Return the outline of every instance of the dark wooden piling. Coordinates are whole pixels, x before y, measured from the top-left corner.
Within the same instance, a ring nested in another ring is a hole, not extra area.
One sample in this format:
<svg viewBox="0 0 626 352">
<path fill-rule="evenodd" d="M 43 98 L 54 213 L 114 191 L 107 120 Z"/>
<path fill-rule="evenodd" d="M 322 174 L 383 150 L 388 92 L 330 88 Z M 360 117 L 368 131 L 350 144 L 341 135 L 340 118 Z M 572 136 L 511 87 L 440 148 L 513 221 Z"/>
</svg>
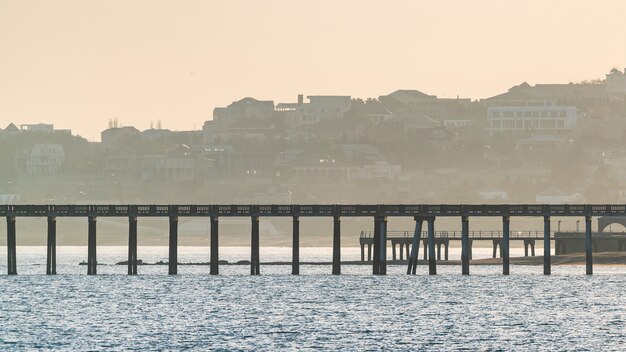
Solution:
<svg viewBox="0 0 626 352">
<path fill-rule="evenodd" d="M 374 219 L 374 223 L 373 256 L 373 275 L 380 275 L 380 250 L 381 246 L 380 235 L 380 219 L 377 215 Z"/>
<path fill-rule="evenodd" d="M 585 241 L 586 263 L 586 275 L 593 275 L 593 256 L 592 235 L 592 231 L 591 229 L 592 225 L 591 220 L 592 222 L 592 216 L 585 216 Z"/>
<path fill-rule="evenodd" d="M 88 266 L 87 270 L 89 275 L 96 275 L 97 273 L 96 237 L 96 223 L 97 219 L 96 216 L 89 216 L 88 219 Z"/>
<path fill-rule="evenodd" d="M 128 275 L 137 275 L 137 217 L 132 214 L 129 218 L 129 234 L 128 257 L 128 262 L 127 267 L 128 265 L 127 271 Z"/>
<path fill-rule="evenodd" d="M 544 275 L 551 275 L 551 250 L 550 227 L 550 216 L 544 216 Z"/>
<path fill-rule="evenodd" d="M 14 216 L 6 216 L 7 224 L 7 271 L 8 275 L 17 275 L 16 254 L 16 221 Z"/>
<path fill-rule="evenodd" d="M 169 275 L 177 275 L 177 266 L 178 262 L 177 255 L 178 231 L 178 216 L 174 215 L 169 215 L 169 249 L 168 272 Z"/>
<path fill-rule="evenodd" d="M 299 233 L 299 216 L 293 216 L 292 225 L 292 275 L 299 275 L 299 264 L 300 266 L 299 255 L 300 244 Z M 363 245 L 362 247 L 362 253 L 363 251 Z"/>
<path fill-rule="evenodd" d="M 469 275 L 470 271 L 469 270 L 469 220 L 468 216 L 462 216 L 461 244 L 461 255 L 462 271 L 462 275 Z"/>
<path fill-rule="evenodd" d="M 259 246 L 260 248 L 259 227 L 259 216 L 253 215 L 251 218 L 252 225 L 251 228 L 251 275 L 260 275 L 260 253 Z"/>
<path fill-rule="evenodd" d="M 503 275 L 509 275 L 510 265 L 509 247 L 510 239 L 510 220 L 509 216 L 503 216 L 503 226 L 502 241 L 500 245 L 502 257 L 503 269 Z"/>
<path fill-rule="evenodd" d="M 341 221 L 339 216 L 334 216 L 333 219 L 333 258 L 332 275 L 340 275 L 341 271 L 341 242 L 340 225 L 340 221 Z"/>
<path fill-rule="evenodd" d="M 52 216 L 48 216 L 47 221 L 47 252 L 46 275 L 56 275 L 56 217 Z"/>
<path fill-rule="evenodd" d="M 422 226 L 423 220 L 417 217 L 413 217 L 416 223 L 412 242 L 410 254 L 408 257 L 408 262 L 407 275 L 411 274 L 415 275 L 416 273 L 418 256 L 419 254 L 419 249 L 421 238 Z"/>
<path fill-rule="evenodd" d="M 211 216 L 210 219 L 210 275 L 219 275 L 219 220 L 217 216 Z"/>
<path fill-rule="evenodd" d="M 435 233 L 434 226 L 435 218 L 433 217 L 427 219 L 428 225 L 428 249 L 429 271 L 429 275 L 436 275 L 437 272 L 436 268 L 435 249 Z"/>
</svg>

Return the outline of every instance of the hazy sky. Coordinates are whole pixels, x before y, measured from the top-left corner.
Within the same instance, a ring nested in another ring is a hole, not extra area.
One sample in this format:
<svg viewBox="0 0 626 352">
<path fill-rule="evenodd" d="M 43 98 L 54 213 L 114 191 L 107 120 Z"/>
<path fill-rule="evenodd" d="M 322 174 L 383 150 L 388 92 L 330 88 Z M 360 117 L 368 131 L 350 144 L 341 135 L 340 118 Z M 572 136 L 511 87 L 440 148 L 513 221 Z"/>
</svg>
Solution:
<svg viewBox="0 0 626 352">
<path fill-rule="evenodd" d="M 91 140 L 98 140 L 109 119 L 115 117 L 123 124 L 147 129 L 152 121 L 161 120 L 164 128 L 180 130 L 200 128 L 215 106 L 224 106 L 245 96 L 292 103 L 298 94 L 339 94 L 357 97 L 375 97 L 400 89 L 416 89 L 443 97 L 483 98 L 497 94 L 523 81 L 531 83 L 562 83 L 603 77 L 612 67 L 626 68 L 626 1 L 549 0 L 429 1 L 154 1 L 52 1 L 0 0 L 0 127 L 4 128 L 9 122 L 22 123 L 50 122 L 61 128 L 70 128 Z"/>
</svg>

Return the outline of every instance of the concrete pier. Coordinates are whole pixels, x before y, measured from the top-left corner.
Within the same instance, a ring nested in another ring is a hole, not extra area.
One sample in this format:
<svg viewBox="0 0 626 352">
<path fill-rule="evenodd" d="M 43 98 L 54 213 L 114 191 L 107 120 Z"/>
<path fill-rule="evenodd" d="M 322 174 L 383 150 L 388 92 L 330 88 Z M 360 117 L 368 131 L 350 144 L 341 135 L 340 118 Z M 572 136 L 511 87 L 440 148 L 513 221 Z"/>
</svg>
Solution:
<svg viewBox="0 0 626 352">
<path fill-rule="evenodd" d="M 169 220 L 169 249 L 168 272 L 169 275 L 177 275 L 177 266 L 178 262 L 177 257 L 178 230 L 178 216 L 170 215 Z"/>
<path fill-rule="evenodd" d="M 96 243 L 96 223 L 97 219 L 96 216 L 88 216 L 88 258 L 87 267 L 88 275 L 97 275 L 97 266 Z"/>
<path fill-rule="evenodd" d="M 299 275 L 299 267 L 300 263 L 299 256 L 300 241 L 299 236 L 299 216 L 293 216 L 292 239 L 292 275 Z M 364 251 L 362 246 L 362 252 Z M 363 253 L 362 253 L 362 257 L 363 257 Z"/>
<path fill-rule="evenodd" d="M 387 263 L 387 217 L 381 217 L 379 222 L 380 230 L 380 275 L 386 275 Z"/>
<path fill-rule="evenodd" d="M 592 219 L 591 216 L 585 216 L 585 241 L 586 263 L 586 275 L 593 275 L 593 259 L 592 238 L 591 223 Z"/>
<path fill-rule="evenodd" d="M 128 275 L 137 275 L 137 216 L 129 216 L 129 234 L 128 257 Z"/>
<path fill-rule="evenodd" d="M 251 271 L 250 269 L 251 275 L 260 275 L 260 249 L 259 226 L 259 216 L 253 215 L 251 218 Z"/>
<path fill-rule="evenodd" d="M 219 275 L 219 221 L 217 216 L 211 216 L 210 219 L 210 275 Z"/>
<path fill-rule="evenodd" d="M 503 275 L 509 275 L 510 264 L 509 249 L 509 244 L 510 230 L 509 228 L 510 224 L 510 220 L 509 216 L 503 216 L 503 224 L 502 241 L 500 245 L 501 250 L 501 254 L 503 266 Z"/>
<path fill-rule="evenodd" d="M 544 275 L 551 275 L 551 253 L 550 222 L 550 216 L 544 216 L 544 270 Z"/>
<path fill-rule="evenodd" d="M 340 222 L 340 216 L 333 216 L 333 256 L 332 275 L 340 275 L 341 271 L 341 245 Z"/>
<path fill-rule="evenodd" d="M 377 215 L 374 219 L 374 227 L 373 248 L 374 246 L 373 255 L 373 275 L 380 275 L 380 262 L 381 240 L 380 231 L 381 227 L 379 223 L 380 223 L 380 219 Z"/>
<path fill-rule="evenodd" d="M 56 275 L 56 217 L 52 216 L 47 216 L 47 252 L 46 275 Z"/>
<path fill-rule="evenodd" d="M 411 274 L 416 275 L 417 263 L 421 238 L 422 227 L 423 221 L 421 218 L 415 217 L 414 218 L 416 224 L 411 247 L 411 251 L 409 257 L 409 262 L 407 270 L 407 274 Z"/>
<path fill-rule="evenodd" d="M 429 271 L 429 275 L 436 275 L 437 271 L 436 270 L 435 247 L 435 239 L 434 222 L 436 218 L 432 217 L 427 219 L 428 227 L 428 249 Z"/>
<path fill-rule="evenodd" d="M 17 275 L 16 252 L 16 220 L 14 216 L 6 216 L 7 224 L 7 271 L 8 275 Z"/>
<path fill-rule="evenodd" d="M 469 220 L 468 216 L 462 216 L 461 245 L 461 253 L 462 271 L 462 275 L 469 275 L 470 272 L 469 267 Z"/>
</svg>

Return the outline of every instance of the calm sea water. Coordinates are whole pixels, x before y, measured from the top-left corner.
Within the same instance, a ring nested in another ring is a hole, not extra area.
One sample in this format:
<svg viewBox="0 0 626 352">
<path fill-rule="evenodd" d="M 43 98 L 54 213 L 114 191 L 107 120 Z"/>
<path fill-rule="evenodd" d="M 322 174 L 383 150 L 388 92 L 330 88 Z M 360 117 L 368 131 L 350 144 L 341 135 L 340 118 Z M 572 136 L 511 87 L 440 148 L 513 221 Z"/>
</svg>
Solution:
<svg viewBox="0 0 626 352">
<path fill-rule="evenodd" d="M 290 276 L 290 266 L 261 266 L 262 276 L 250 277 L 248 266 L 221 266 L 221 276 L 209 276 L 207 266 L 179 266 L 179 276 L 167 276 L 167 266 L 140 266 L 136 278 L 125 275 L 126 267 L 111 265 L 127 256 L 125 247 L 98 247 L 99 276 L 86 276 L 86 267 L 77 264 L 86 258 L 86 247 L 59 247 L 58 252 L 58 276 L 45 276 L 45 247 L 18 247 L 18 276 L 6 277 L 6 248 L 0 248 L 0 350 L 272 350 L 306 349 L 313 350 L 571 350 L 617 351 L 626 349 L 626 267 L 613 266 L 595 267 L 596 276 L 586 277 L 582 266 L 555 266 L 551 277 L 542 276 L 542 267 L 511 266 L 512 276 L 500 276 L 500 266 L 472 267 L 472 276 L 462 277 L 458 266 L 438 266 L 439 276 L 429 277 L 425 266 L 418 267 L 418 276 L 406 276 L 404 266 L 390 266 L 386 277 L 373 277 L 369 266 L 343 266 L 341 276 L 332 276 L 330 266 L 303 266 L 299 277 Z M 199 262 L 208 260 L 208 248 L 183 247 L 179 251 L 180 262 Z M 140 247 L 138 257 L 148 262 L 167 259 L 167 247 Z M 329 248 L 302 248 L 302 260 L 329 261 L 333 250 Z M 233 261 L 249 258 L 249 248 L 228 247 L 219 249 L 222 259 Z M 290 260 L 290 248 L 261 248 L 262 260 Z M 342 251 L 344 259 L 357 259 L 358 248 L 347 248 Z M 485 249 L 481 254 L 488 256 L 491 249 Z"/>
</svg>

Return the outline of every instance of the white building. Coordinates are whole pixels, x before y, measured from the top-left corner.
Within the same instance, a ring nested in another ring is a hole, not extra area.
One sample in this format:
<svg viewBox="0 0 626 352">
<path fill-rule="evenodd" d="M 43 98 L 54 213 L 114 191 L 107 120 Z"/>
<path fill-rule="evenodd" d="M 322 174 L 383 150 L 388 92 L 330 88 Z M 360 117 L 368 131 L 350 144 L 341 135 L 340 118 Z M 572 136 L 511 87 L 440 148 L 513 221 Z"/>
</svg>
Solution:
<svg viewBox="0 0 626 352">
<path fill-rule="evenodd" d="M 29 153 L 26 161 L 27 173 L 32 174 L 55 174 L 59 172 L 65 160 L 64 148 L 60 145 L 46 144 L 39 144 L 33 146 Z"/>
<path fill-rule="evenodd" d="M 584 196 L 579 193 L 568 193 L 562 190 L 555 187 L 549 187 L 535 196 L 536 203 L 541 204 L 578 204 L 583 203 L 587 200 Z"/>
<path fill-rule="evenodd" d="M 577 120 L 577 108 L 573 106 L 559 106 L 555 105 L 550 101 L 542 102 L 529 102 L 525 105 L 509 106 L 489 106 L 487 113 L 487 129 L 490 134 L 506 132 L 541 132 L 556 133 L 570 131 L 576 126 Z"/>
<path fill-rule="evenodd" d="M 289 123 L 292 134 L 300 134 L 310 132 L 312 126 L 316 125 L 323 121 L 335 120 L 343 117 L 346 112 L 350 110 L 351 104 L 351 96 L 307 96 L 310 102 L 304 103 L 302 96 L 298 96 L 298 104 L 279 104 L 277 107 L 278 111 L 284 111 L 287 115 L 287 120 Z"/>
<path fill-rule="evenodd" d="M 363 165 L 359 167 L 351 168 L 348 174 L 348 181 L 381 180 L 385 180 L 389 181 L 398 179 L 401 172 L 401 165 L 390 164 L 386 161 L 379 160 L 373 163 Z"/>
<path fill-rule="evenodd" d="M 507 200 L 508 198 L 508 192 L 500 189 L 492 188 L 487 188 L 489 189 L 484 189 L 480 191 L 479 192 L 479 196 L 481 200 L 493 201 L 500 200 Z"/>
</svg>

